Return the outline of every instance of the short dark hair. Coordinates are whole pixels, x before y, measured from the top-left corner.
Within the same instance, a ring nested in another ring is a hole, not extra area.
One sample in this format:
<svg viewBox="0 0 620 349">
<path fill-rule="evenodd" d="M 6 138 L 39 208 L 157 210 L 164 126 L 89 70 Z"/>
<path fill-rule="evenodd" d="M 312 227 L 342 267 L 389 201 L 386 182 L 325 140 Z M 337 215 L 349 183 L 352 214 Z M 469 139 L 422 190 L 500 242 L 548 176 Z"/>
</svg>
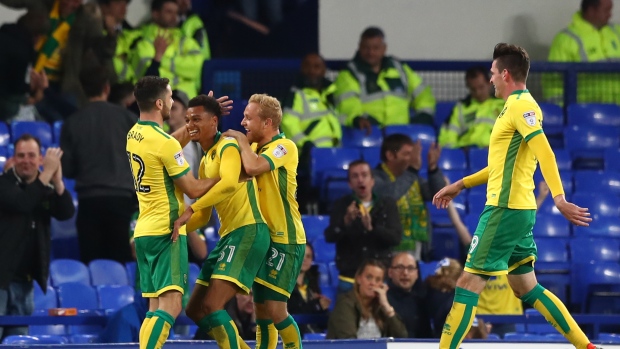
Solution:
<svg viewBox="0 0 620 349">
<path fill-rule="evenodd" d="M 526 82 L 530 66 L 530 61 L 528 53 L 521 47 L 516 45 L 504 43 L 500 43 L 495 46 L 493 54 L 493 60 L 495 60 L 499 71 L 507 70 L 516 82 Z"/>
<path fill-rule="evenodd" d="M 381 152 L 380 157 L 382 162 L 386 162 L 387 160 L 386 152 L 391 152 L 395 153 L 399 151 L 403 146 L 408 144 L 412 145 L 414 144 L 413 140 L 409 136 L 402 134 L 393 134 L 386 137 L 383 141 L 381 148 Z"/>
<path fill-rule="evenodd" d="M 176 4 L 177 3 L 176 0 L 153 0 L 151 4 L 151 11 L 160 11 L 165 3 L 171 2 Z"/>
<path fill-rule="evenodd" d="M 98 66 L 93 66 L 82 69 L 79 75 L 80 82 L 83 90 L 86 96 L 90 98 L 95 97 L 100 95 L 104 92 L 105 86 L 110 83 L 110 73 L 106 67 L 97 65 Z"/>
<path fill-rule="evenodd" d="M 133 93 L 134 85 L 130 82 L 124 82 L 122 83 L 113 84 L 110 89 L 110 93 L 108 97 L 108 102 L 116 104 L 122 104 L 124 98 L 125 98 Z"/>
<path fill-rule="evenodd" d="M 187 108 L 199 107 L 200 105 L 206 111 L 204 112 L 210 113 L 219 118 L 221 117 L 222 113 L 220 105 L 218 101 L 213 97 L 208 96 L 204 94 L 201 94 L 189 100 Z"/>
<path fill-rule="evenodd" d="M 583 0 L 581 1 L 580 10 L 582 14 L 582 15 L 586 13 L 588 9 L 593 7 L 595 8 L 599 6 L 600 4 L 600 0 Z"/>
<path fill-rule="evenodd" d="M 137 82 L 134 88 L 134 96 L 141 112 L 150 112 L 154 107 L 157 100 L 163 98 L 169 83 L 169 79 L 155 76 L 145 76 Z"/>
<path fill-rule="evenodd" d="M 24 133 L 18 138 L 14 141 L 14 148 L 16 149 L 18 143 L 27 141 L 34 140 L 37 144 L 39 148 L 40 152 L 41 150 L 41 142 L 39 138 L 28 133 Z"/>
<path fill-rule="evenodd" d="M 384 39 L 385 37 L 383 30 L 379 27 L 371 26 L 372 27 L 367 27 L 362 33 L 360 39 L 361 40 L 378 37 Z"/>
<path fill-rule="evenodd" d="M 474 66 L 467 69 L 465 75 L 465 80 L 467 81 L 478 77 L 478 75 L 483 75 L 488 81 L 490 78 L 489 69 L 482 66 Z"/>
<path fill-rule="evenodd" d="M 359 160 L 355 160 L 350 163 L 349 164 L 347 171 L 347 179 L 350 180 L 351 170 L 353 168 L 357 166 L 363 165 L 367 165 L 371 171 L 371 177 L 373 177 L 372 173 L 372 169 L 369 163 L 366 161 L 362 159 L 357 159 Z"/>
</svg>

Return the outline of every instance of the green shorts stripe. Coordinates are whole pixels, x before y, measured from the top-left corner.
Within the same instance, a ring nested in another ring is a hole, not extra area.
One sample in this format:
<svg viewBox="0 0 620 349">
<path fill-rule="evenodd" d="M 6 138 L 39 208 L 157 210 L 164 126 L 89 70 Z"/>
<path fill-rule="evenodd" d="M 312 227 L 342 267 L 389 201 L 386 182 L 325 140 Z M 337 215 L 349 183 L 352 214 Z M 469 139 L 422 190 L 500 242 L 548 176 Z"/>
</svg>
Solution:
<svg viewBox="0 0 620 349">
<path fill-rule="evenodd" d="M 170 234 L 158 236 L 144 236 L 135 238 L 137 264 L 140 286 L 143 296 L 148 297 L 157 297 L 163 293 L 170 290 L 175 290 L 185 294 L 188 287 L 188 260 L 187 237 L 184 235 L 180 235 L 176 242 L 172 242 Z"/>
<path fill-rule="evenodd" d="M 271 242 L 271 246 L 266 258 L 257 275 L 255 281 L 264 288 L 256 287 L 254 295 L 255 301 L 260 302 L 266 300 L 281 300 L 281 297 L 273 298 L 274 292 L 289 298 L 292 291 L 294 290 L 301 267 L 305 253 L 305 244 L 284 244 Z"/>
</svg>

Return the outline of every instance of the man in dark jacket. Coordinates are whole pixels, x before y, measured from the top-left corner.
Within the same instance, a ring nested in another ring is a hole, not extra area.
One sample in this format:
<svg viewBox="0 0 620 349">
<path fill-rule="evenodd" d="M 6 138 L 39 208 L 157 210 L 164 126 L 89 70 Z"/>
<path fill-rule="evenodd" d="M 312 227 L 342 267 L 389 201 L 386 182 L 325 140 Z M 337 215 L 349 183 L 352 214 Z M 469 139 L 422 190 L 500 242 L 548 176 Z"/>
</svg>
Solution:
<svg viewBox="0 0 620 349">
<path fill-rule="evenodd" d="M 95 67 L 83 72 L 80 77 L 85 92 L 89 99 L 89 103 L 65 122 L 62 129 L 60 144 L 64 152 L 62 165 L 66 178 L 76 178 L 76 189 L 79 201 L 79 207 L 76 223 L 81 259 L 85 264 L 94 259 L 112 259 L 122 263 L 132 260 L 126 228 L 130 225 L 131 217 L 137 210 L 137 203 L 133 181 L 125 148 L 127 133 L 137 120 L 136 116 L 126 109 L 107 101 L 110 88 L 108 71 L 103 67 Z"/>
<path fill-rule="evenodd" d="M 336 243 L 336 262 L 339 272 L 339 292 L 345 292 L 351 289 L 353 285 L 355 272 L 365 259 L 378 259 L 386 265 L 390 262 L 392 249 L 400 243 L 402 236 L 402 230 L 397 207 L 394 199 L 373 195 L 374 180 L 369 163 L 362 160 L 357 160 L 350 163 L 348 171 L 349 185 L 353 191 L 353 194 L 346 195 L 335 202 L 333 207 L 329 225 L 324 232 L 325 241 Z"/>
<path fill-rule="evenodd" d="M 41 155 L 40 141 L 28 134 L 23 134 L 15 143 L 14 166 L 0 176 L 0 259 L 0 315 L 30 315 L 34 309 L 34 296 L 33 279 L 43 290 L 47 290 L 47 281 L 49 273 L 50 253 L 50 217 L 65 221 L 74 215 L 74 207 L 71 196 L 65 189 L 60 166 L 61 150 L 57 148 L 48 148 L 44 159 Z M 27 325 L 18 327 L 0 327 L 0 339 L 10 335 L 26 335 L 28 331 Z M 38 170 L 42 164 L 43 172 Z"/>
</svg>

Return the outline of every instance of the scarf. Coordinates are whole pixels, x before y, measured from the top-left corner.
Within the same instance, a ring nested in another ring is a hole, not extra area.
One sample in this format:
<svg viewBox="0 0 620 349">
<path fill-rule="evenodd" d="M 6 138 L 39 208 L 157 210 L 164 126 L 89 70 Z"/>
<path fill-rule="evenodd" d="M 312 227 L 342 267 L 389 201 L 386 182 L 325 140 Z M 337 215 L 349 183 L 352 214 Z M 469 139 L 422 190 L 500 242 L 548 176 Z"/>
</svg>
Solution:
<svg viewBox="0 0 620 349">
<path fill-rule="evenodd" d="M 50 81 L 59 81 L 60 77 L 61 59 L 61 54 L 67 43 L 70 29 L 75 19 L 75 13 L 70 14 L 67 18 L 60 18 L 59 7 L 59 0 L 56 0 L 50 13 L 50 29 L 47 35 L 41 38 L 37 43 L 35 47 L 39 55 L 35 67 L 35 71 L 40 72 L 44 69 Z"/>
<path fill-rule="evenodd" d="M 422 197 L 420 188 L 419 181 L 415 181 L 408 190 L 407 193 L 397 200 L 397 206 L 399 211 L 403 232 L 403 237 L 400 245 L 395 248 L 396 251 L 408 251 L 415 250 L 415 245 L 416 241 L 428 241 L 428 213 Z M 381 164 L 381 167 L 388 176 L 391 182 L 395 182 L 396 178 L 385 164 Z"/>
</svg>

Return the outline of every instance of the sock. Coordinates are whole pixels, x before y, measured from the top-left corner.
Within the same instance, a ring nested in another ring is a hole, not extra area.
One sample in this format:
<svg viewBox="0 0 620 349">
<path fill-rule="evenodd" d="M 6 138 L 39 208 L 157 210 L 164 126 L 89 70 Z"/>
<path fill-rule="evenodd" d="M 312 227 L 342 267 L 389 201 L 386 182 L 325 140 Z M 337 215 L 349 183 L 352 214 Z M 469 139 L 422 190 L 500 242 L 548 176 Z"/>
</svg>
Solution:
<svg viewBox="0 0 620 349">
<path fill-rule="evenodd" d="M 142 323 L 139 333 L 139 342 L 140 344 L 139 348 L 142 349 L 146 347 L 146 343 L 148 342 L 148 337 L 145 338 L 144 335 L 150 321 L 153 316 L 154 312 L 148 311 L 145 318 Z"/>
<path fill-rule="evenodd" d="M 574 320 L 563 303 L 552 293 L 538 283 L 533 289 L 521 298 L 525 302 L 532 306 L 541 313 L 550 324 L 578 349 L 587 349 L 590 342 L 584 333 L 579 327 Z"/>
<path fill-rule="evenodd" d="M 239 343 L 240 337 L 236 326 L 228 314 L 225 310 L 220 310 L 211 314 L 206 317 L 209 325 L 211 329 L 209 333 L 216 341 L 220 349 L 240 349 L 241 347 Z"/>
<path fill-rule="evenodd" d="M 271 319 L 256 319 L 257 326 L 256 339 L 256 349 L 275 349 L 277 345 L 278 337 L 278 332 Z"/>
<path fill-rule="evenodd" d="M 457 287 L 452 307 L 444 325 L 440 341 L 440 349 L 456 349 L 458 348 L 471 327 L 476 311 L 479 298 L 479 295 L 475 293 L 459 287 Z"/>
<path fill-rule="evenodd" d="M 282 339 L 284 349 L 302 349 L 302 342 L 300 332 L 298 326 L 293 317 L 289 315 L 286 319 L 279 323 L 274 325 L 278 331 Z"/>
<path fill-rule="evenodd" d="M 169 335 L 170 330 L 174 324 L 175 320 L 170 314 L 158 308 L 153 314 L 144 331 L 143 338 L 146 340 L 144 344 L 140 342 L 140 348 L 149 349 L 161 349 Z"/>
</svg>

